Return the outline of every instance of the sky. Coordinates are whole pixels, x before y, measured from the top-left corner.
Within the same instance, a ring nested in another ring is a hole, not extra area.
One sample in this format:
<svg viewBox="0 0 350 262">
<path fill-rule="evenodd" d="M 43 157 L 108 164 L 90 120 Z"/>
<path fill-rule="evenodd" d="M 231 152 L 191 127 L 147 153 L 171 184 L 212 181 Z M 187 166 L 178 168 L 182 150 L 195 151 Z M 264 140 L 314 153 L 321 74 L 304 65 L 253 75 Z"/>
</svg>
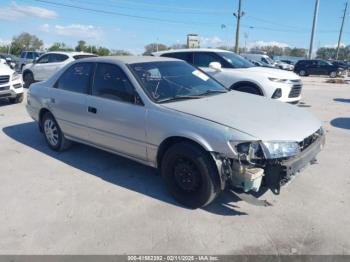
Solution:
<svg viewBox="0 0 350 262">
<path fill-rule="evenodd" d="M 186 34 L 195 33 L 200 36 L 201 47 L 234 46 L 236 19 L 233 15 L 238 6 L 238 0 L 87 0 L 0 0 L 0 44 L 7 43 L 15 36 L 23 32 L 34 34 L 44 41 L 46 48 L 55 42 L 65 42 L 68 46 L 75 47 L 78 40 L 84 40 L 89 44 L 107 47 L 114 50 L 123 49 L 136 54 L 142 53 L 146 44 L 156 42 L 168 45 L 186 43 Z M 245 13 L 241 20 L 240 47 L 248 46 L 273 44 L 284 46 L 308 48 L 310 43 L 310 39 L 315 0 L 242 0 L 242 9 Z M 319 13 L 314 44 L 314 48 L 325 46 L 335 46 L 338 40 L 340 25 L 346 0 L 320 0 Z M 350 44 L 350 17 L 347 16 L 342 41 L 345 45 Z"/>
</svg>

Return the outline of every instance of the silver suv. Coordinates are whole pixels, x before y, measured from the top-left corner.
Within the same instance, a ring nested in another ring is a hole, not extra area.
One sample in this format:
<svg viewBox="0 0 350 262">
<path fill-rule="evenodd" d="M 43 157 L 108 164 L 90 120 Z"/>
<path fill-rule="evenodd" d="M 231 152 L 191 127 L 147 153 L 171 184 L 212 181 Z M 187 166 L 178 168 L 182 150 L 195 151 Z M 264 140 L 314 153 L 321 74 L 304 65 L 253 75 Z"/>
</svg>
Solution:
<svg viewBox="0 0 350 262">
<path fill-rule="evenodd" d="M 17 62 L 17 70 L 21 72 L 22 72 L 23 69 L 25 65 L 31 63 L 45 52 L 29 51 L 25 51 L 23 52 L 22 52 L 20 57 L 18 61 Z"/>
<path fill-rule="evenodd" d="M 74 141 L 97 147 L 159 169 L 170 191 L 179 202 L 191 208 L 195 208 L 207 205 L 225 188 L 241 188 L 246 192 L 259 190 L 262 185 L 278 193 L 280 188 L 305 166 L 313 161 L 323 146 L 325 140 L 320 121 L 303 109 L 250 94 L 234 91 L 230 91 L 206 74 L 187 63 L 178 59 L 155 57 L 103 57 L 78 60 L 66 66 L 45 82 L 32 84 L 28 92 L 27 112 L 38 123 L 50 148 L 57 150 L 65 149 Z"/>
</svg>

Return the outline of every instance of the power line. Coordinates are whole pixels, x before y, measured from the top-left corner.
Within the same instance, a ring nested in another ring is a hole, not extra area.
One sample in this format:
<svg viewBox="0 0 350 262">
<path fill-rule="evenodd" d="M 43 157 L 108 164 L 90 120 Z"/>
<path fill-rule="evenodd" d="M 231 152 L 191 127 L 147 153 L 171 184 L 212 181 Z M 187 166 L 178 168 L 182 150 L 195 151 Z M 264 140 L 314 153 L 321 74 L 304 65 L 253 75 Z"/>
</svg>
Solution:
<svg viewBox="0 0 350 262">
<path fill-rule="evenodd" d="M 176 20 L 165 19 L 136 15 L 132 15 L 119 12 L 112 11 L 99 9 L 92 8 L 79 6 L 68 4 L 59 3 L 51 1 L 41 0 L 34 0 L 34 1 L 46 4 L 58 6 L 71 8 L 81 10 L 93 12 L 119 16 L 133 18 L 146 20 L 159 22 L 163 22 L 177 24 L 183 24 L 199 26 L 207 26 L 218 27 L 221 25 L 216 25 L 205 23 L 188 22 L 184 22 Z"/>
</svg>

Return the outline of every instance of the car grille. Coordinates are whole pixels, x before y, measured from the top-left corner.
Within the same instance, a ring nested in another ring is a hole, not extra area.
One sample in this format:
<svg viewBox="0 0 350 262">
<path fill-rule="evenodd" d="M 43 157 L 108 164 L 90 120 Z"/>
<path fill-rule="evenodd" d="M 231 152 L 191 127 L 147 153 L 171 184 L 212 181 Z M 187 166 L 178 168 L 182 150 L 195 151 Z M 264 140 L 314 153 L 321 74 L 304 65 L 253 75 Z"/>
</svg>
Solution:
<svg viewBox="0 0 350 262">
<path fill-rule="evenodd" d="M 293 85 L 293 87 L 292 87 L 288 97 L 291 98 L 299 97 L 301 93 L 302 89 L 302 85 Z"/>
<path fill-rule="evenodd" d="M 0 87 L 0 91 L 9 90 L 10 88 L 10 86 L 2 86 L 4 87 Z"/>
<path fill-rule="evenodd" d="M 10 76 L 8 75 L 0 75 L 0 84 L 5 84 L 9 82 L 9 80 Z"/>
<path fill-rule="evenodd" d="M 314 143 L 319 137 L 323 135 L 323 131 L 324 132 L 322 128 L 321 128 L 314 133 L 308 137 L 306 138 L 301 142 L 299 144 L 301 151 L 305 150 L 308 147 Z"/>
</svg>

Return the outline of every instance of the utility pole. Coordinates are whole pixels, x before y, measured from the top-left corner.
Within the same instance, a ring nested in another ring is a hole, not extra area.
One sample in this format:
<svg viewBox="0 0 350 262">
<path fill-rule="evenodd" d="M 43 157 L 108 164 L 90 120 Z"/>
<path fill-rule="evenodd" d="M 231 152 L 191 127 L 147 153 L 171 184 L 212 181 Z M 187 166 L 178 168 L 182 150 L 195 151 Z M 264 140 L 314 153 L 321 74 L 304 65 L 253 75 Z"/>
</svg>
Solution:
<svg viewBox="0 0 350 262">
<path fill-rule="evenodd" d="M 233 14 L 237 19 L 236 33 L 235 48 L 235 53 L 239 54 L 239 42 L 240 26 L 240 20 L 242 16 L 244 16 L 245 13 L 241 11 L 241 4 L 242 0 L 239 0 L 238 10 L 237 13 L 233 13 Z"/>
<path fill-rule="evenodd" d="M 342 22 L 340 30 L 338 42 L 337 46 L 336 55 L 336 60 L 338 60 L 339 52 L 341 41 L 343 30 L 346 14 L 347 10 L 348 2 L 346 2 L 345 5 L 344 13 L 342 18 Z"/>
<path fill-rule="evenodd" d="M 313 47 L 314 37 L 316 26 L 318 15 L 319 4 L 319 0 L 316 0 L 315 5 L 314 15 L 313 19 L 313 23 L 311 36 L 309 52 L 308 57 L 310 60 L 312 56 Z"/>
</svg>

